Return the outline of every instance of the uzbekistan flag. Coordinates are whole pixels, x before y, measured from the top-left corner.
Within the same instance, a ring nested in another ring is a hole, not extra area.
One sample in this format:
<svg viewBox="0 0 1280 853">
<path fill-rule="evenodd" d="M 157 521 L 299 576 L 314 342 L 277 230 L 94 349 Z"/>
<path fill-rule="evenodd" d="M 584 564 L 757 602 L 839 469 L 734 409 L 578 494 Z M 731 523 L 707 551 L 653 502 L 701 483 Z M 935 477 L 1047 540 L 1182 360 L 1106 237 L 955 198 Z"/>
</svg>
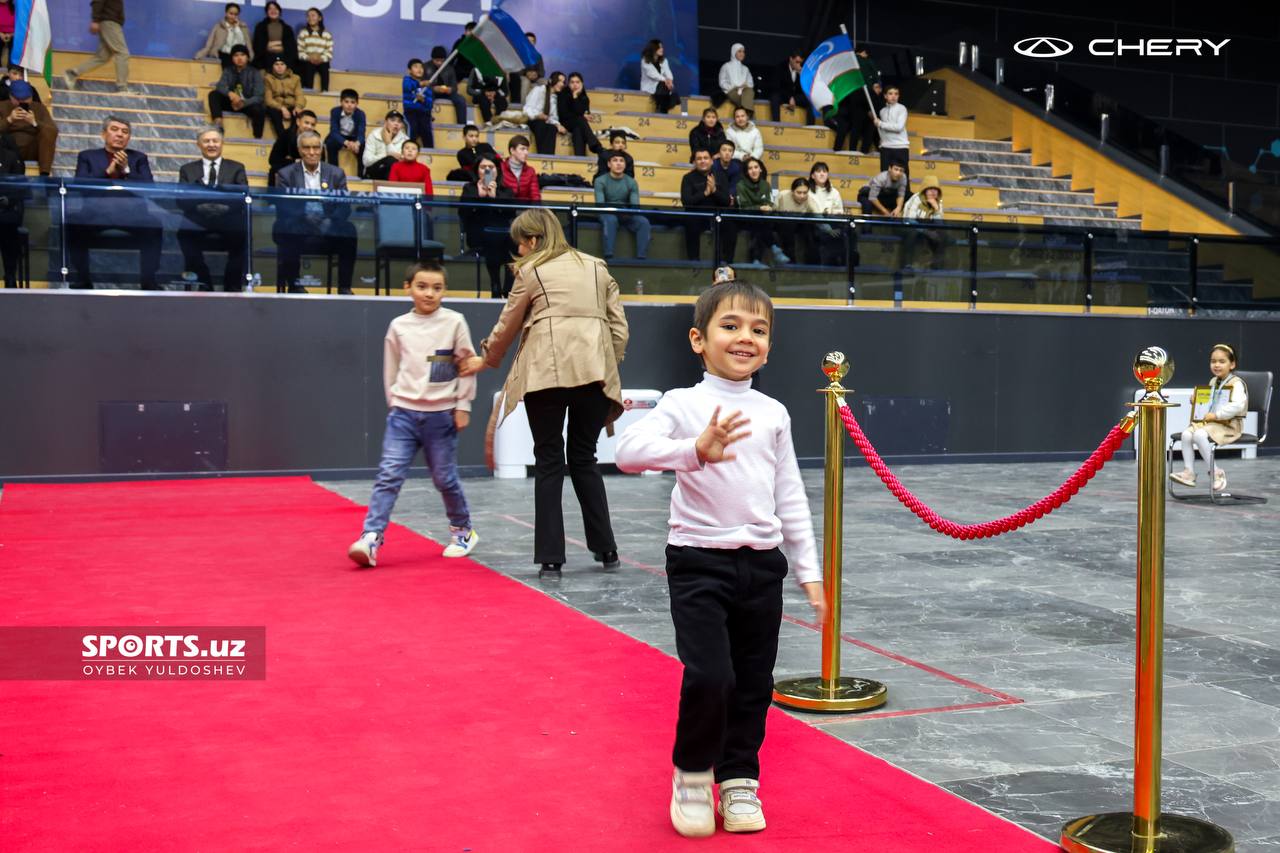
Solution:
<svg viewBox="0 0 1280 853">
<path fill-rule="evenodd" d="M 14 37 L 11 47 L 11 64 L 43 74 L 46 83 L 52 84 L 51 24 L 46 0 L 16 0 Z"/>
<path fill-rule="evenodd" d="M 801 84 L 815 110 L 828 115 L 845 97 L 866 85 L 848 35 L 841 34 L 822 42 L 805 61 L 800 74 Z"/>
<path fill-rule="evenodd" d="M 542 57 L 525 36 L 524 31 L 510 15 L 498 9 L 494 9 L 482 17 L 470 36 L 459 46 L 458 51 L 487 77 L 501 76 L 505 73 L 515 73 L 538 63 Z"/>
</svg>

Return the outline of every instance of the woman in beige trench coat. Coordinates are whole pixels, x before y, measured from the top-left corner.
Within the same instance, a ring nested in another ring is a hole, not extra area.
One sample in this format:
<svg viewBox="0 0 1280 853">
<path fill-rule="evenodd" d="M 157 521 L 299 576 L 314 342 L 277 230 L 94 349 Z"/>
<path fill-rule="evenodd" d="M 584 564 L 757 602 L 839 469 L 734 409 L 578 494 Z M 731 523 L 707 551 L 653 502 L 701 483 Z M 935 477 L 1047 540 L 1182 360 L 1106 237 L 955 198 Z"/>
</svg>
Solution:
<svg viewBox="0 0 1280 853">
<path fill-rule="evenodd" d="M 568 414 L 567 461 L 570 477 L 582 512 L 588 547 L 608 571 L 619 565 L 603 479 L 596 462 L 596 447 L 600 431 L 623 412 L 619 365 L 623 359 L 629 332 L 616 283 L 602 260 L 571 248 L 554 213 L 534 207 L 516 217 L 509 232 L 521 256 L 511 294 L 493 330 L 480 344 L 482 354 L 460 360 L 459 373 L 470 376 L 482 369 L 499 367 L 508 348 L 519 339 L 517 351 L 504 386 L 501 417 L 505 417 L 523 399 L 534 443 L 535 463 L 535 562 L 541 564 L 540 578 L 558 578 L 565 559 L 565 539 L 561 499 L 567 452 L 562 427 Z"/>
</svg>

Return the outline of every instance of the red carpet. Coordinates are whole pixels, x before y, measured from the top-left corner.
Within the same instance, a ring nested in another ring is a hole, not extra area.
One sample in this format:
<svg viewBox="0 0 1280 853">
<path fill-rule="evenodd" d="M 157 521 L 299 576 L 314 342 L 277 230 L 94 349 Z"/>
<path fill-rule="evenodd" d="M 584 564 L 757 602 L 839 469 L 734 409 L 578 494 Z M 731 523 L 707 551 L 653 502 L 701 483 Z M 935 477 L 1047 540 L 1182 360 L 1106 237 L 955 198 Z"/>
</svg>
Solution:
<svg viewBox="0 0 1280 853">
<path fill-rule="evenodd" d="M 693 849 L 749 851 L 1049 851 L 1057 847 L 775 710 L 763 756 L 768 830 L 758 835 L 681 840 L 668 824 L 669 754 L 679 673 L 678 662 L 475 563 L 439 559 L 440 546 L 401 528 L 392 528 L 381 568 L 356 572 L 344 557 L 364 511 L 302 478 L 7 487 L 0 502 L 0 625 L 266 625 L 267 679 L 243 683 L 0 681 L 0 847 L 10 850 L 247 850 L 612 851 Z"/>
</svg>

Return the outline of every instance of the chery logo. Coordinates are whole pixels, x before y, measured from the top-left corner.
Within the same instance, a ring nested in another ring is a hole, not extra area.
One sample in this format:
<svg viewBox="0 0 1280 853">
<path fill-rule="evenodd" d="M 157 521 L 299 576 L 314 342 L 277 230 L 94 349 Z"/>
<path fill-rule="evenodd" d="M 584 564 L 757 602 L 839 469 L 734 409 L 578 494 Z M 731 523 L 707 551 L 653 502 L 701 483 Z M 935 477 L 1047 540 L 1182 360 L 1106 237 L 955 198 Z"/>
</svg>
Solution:
<svg viewBox="0 0 1280 853">
<path fill-rule="evenodd" d="M 1091 55 L 1101 57 L 1113 57 L 1134 54 L 1141 56 L 1180 56 L 1184 54 L 1219 56 L 1231 39 L 1225 39 L 1220 42 L 1197 38 L 1160 38 L 1127 40 L 1111 38 L 1092 39 L 1088 45 L 1088 51 Z M 1033 58 L 1052 59 L 1067 55 L 1075 48 L 1069 40 L 1048 36 L 1037 36 L 1023 39 L 1015 43 L 1014 50 L 1021 55 Z"/>
<path fill-rule="evenodd" d="M 1046 36 L 1024 38 L 1014 45 L 1014 49 L 1017 53 L 1034 58 L 1055 58 L 1063 56 L 1071 52 L 1074 47 L 1071 42 L 1061 38 Z"/>
</svg>

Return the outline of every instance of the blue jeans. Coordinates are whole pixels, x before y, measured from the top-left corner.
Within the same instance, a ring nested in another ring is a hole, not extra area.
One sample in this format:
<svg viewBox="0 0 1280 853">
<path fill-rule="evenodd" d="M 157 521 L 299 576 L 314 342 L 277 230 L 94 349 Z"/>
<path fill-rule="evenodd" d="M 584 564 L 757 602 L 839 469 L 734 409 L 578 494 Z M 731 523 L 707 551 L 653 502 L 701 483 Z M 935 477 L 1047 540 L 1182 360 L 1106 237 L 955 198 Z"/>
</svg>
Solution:
<svg viewBox="0 0 1280 853">
<path fill-rule="evenodd" d="M 636 258 L 641 259 L 646 259 L 650 236 L 650 223 L 646 217 L 639 215 L 623 215 L 623 225 L 635 235 L 636 243 Z M 619 223 L 619 216 L 612 214 L 599 214 L 603 235 L 603 254 L 606 259 L 613 257 L 615 244 Z"/>
<path fill-rule="evenodd" d="M 381 461 L 362 532 L 383 533 L 388 525 L 393 507 L 417 452 L 422 449 L 435 486 L 440 491 L 451 526 L 463 530 L 471 529 L 469 508 L 458 477 L 456 460 L 457 436 L 453 411 L 422 412 L 396 408 L 391 409 L 387 417 Z"/>
</svg>

